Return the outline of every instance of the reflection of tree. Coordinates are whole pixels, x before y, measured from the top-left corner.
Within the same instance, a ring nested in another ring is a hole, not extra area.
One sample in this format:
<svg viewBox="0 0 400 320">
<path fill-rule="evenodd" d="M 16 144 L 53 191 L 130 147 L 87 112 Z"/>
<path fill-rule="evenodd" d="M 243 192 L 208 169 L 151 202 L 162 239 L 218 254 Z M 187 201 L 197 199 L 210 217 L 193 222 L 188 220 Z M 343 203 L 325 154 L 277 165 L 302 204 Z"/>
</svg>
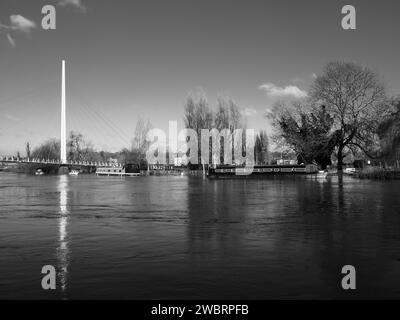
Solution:
<svg viewBox="0 0 400 320">
<path fill-rule="evenodd" d="M 246 182 L 242 180 L 217 181 L 189 179 L 187 204 L 188 208 L 188 223 L 187 236 L 190 256 L 190 260 L 199 262 L 207 259 L 210 261 L 204 272 L 210 272 L 210 276 L 216 279 L 220 276 L 214 273 L 217 268 L 225 265 L 226 268 L 233 267 L 228 265 L 228 261 L 234 260 L 245 253 L 241 251 L 243 242 L 247 231 L 247 221 L 249 212 L 245 189 Z M 211 264 L 211 257 L 214 262 Z"/>
<path fill-rule="evenodd" d="M 292 276 L 287 275 L 282 282 L 297 281 L 297 285 L 293 288 L 292 292 L 306 293 L 313 297 L 320 298 L 347 298 L 346 292 L 341 289 L 340 282 L 342 277 L 341 269 L 345 264 L 355 265 L 357 272 L 358 289 L 351 295 L 356 298 L 372 298 L 391 297 L 396 290 L 394 285 L 399 283 L 394 260 L 390 261 L 393 257 L 396 246 L 394 242 L 386 239 L 398 239 L 398 228 L 400 220 L 394 208 L 400 204 L 393 192 L 387 196 L 385 190 L 391 190 L 390 186 L 365 183 L 361 184 L 349 178 L 341 176 L 327 180 L 307 180 L 295 182 L 293 189 L 287 184 L 282 191 L 288 198 L 294 192 L 292 205 L 293 211 L 282 208 L 295 223 L 289 224 L 284 228 L 279 229 L 276 239 L 276 254 L 281 263 L 295 268 Z M 392 291 L 381 291 L 383 281 Z M 387 273 L 391 273 L 391 278 L 386 281 Z"/>
</svg>

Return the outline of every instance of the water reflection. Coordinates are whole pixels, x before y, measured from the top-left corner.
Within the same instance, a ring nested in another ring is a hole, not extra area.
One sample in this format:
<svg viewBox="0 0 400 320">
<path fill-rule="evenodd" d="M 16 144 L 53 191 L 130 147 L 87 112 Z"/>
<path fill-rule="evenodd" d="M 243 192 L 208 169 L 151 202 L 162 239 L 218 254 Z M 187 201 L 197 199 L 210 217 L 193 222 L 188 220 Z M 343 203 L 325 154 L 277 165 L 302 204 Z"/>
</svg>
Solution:
<svg viewBox="0 0 400 320">
<path fill-rule="evenodd" d="M 282 299 L 299 299 L 400 298 L 400 199 L 399 195 L 400 181 L 376 181 L 360 180 L 347 177 L 330 177 L 326 179 L 310 179 L 306 177 L 285 177 L 262 179 L 203 180 L 192 177 L 173 177 L 157 176 L 120 179 L 83 175 L 77 179 L 67 176 L 38 177 L 34 176 L 3 175 L 0 188 L 0 298 L 55 298 L 54 294 L 45 291 L 35 282 L 30 281 L 33 270 L 56 253 L 58 276 L 58 297 L 72 299 Z M 357 290 L 349 294 L 341 289 L 341 267 L 347 264 L 354 265 L 357 271 Z M 6 196 L 8 186 L 16 190 Z M 54 245 L 55 222 L 58 234 Z M 27 257 L 26 263 L 21 264 L 21 257 Z"/>
<path fill-rule="evenodd" d="M 68 263 L 69 250 L 68 245 L 68 235 L 67 228 L 69 220 L 68 199 L 68 175 L 60 175 L 58 181 L 58 189 L 60 197 L 59 200 L 59 212 L 60 216 L 58 226 L 59 224 L 59 238 L 57 251 L 58 271 L 58 278 L 60 279 L 61 289 L 64 293 L 67 287 Z"/>
</svg>

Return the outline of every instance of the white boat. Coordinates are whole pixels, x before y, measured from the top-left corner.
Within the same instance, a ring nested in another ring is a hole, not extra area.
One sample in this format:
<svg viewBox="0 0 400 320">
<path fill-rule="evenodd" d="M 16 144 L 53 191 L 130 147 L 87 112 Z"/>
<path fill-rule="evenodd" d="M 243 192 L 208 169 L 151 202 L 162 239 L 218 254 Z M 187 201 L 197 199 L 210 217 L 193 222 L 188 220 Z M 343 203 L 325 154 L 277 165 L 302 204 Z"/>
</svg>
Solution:
<svg viewBox="0 0 400 320">
<path fill-rule="evenodd" d="M 127 172 L 127 170 L 125 166 L 124 167 L 120 166 L 105 166 L 101 167 L 97 167 L 96 171 L 96 175 L 99 176 L 119 176 L 132 177 L 141 176 L 140 172 Z"/>
<path fill-rule="evenodd" d="M 328 171 L 326 171 L 320 170 L 319 172 L 318 170 L 317 177 L 320 178 L 326 178 L 328 175 Z"/>
<path fill-rule="evenodd" d="M 37 169 L 35 173 L 35 175 L 44 175 L 45 174 L 42 169 Z"/>
<path fill-rule="evenodd" d="M 328 171 L 319 170 L 318 172 L 311 174 L 307 175 L 306 177 L 310 179 L 324 179 L 328 177 L 329 173 Z"/>
<path fill-rule="evenodd" d="M 357 171 L 354 167 L 347 167 L 349 168 L 345 168 L 344 173 L 350 175 L 354 175 L 358 172 Z"/>
<path fill-rule="evenodd" d="M 72 170 L 68 173 L 70 174 L 68 175 L 77 176 L 80 174 L 80 170 Z"/>
</svg>

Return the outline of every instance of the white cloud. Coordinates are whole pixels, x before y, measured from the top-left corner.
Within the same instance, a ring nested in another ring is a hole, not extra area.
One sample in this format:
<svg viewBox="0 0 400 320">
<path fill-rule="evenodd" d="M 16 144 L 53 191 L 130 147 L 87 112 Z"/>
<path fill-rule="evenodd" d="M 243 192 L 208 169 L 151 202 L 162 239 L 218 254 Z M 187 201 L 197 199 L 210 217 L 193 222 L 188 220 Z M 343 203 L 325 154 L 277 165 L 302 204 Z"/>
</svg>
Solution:
<svg viewBox="0 0 400 320">
<path fill-rule="evenodd" d="M 253 108 L 245 108 L 245 109 L 241 111 L 241 114 L 248 117 L 253 116 L 254 116 L 258 113 L 257 110 L 256 110 Z"/>
<path fill-rule="evenodd" d="M 7 113 L 3 115 L 5 116 L 4 117 L 7 119 L 15 122 L 20 121 L 20 119 L 14 116 Z"/>
<path fill-rule="evenodd" d="M 17 14 L 15 15 L 11 15 L 10 18 L 10 25 L 5 25 L 0 23 L 0 32 L 1 34 L 3 29 L 3 33 L 7 35 L 6 36 L 7 40 L 12 47 L 16 47 L 16 43 L 14 39 L 14 36 L 10 35 L 14 32 L 21 32 L 29 34 L 32 29 L 36 28 L 36 23 L 33 21 L 28 19 L 21 15 Z"/>
<path fill-rule="evenodd" d="M 32 29 L 36 28 L 36 26 L 35 22 L 26 18 L 21 15 L 11 15 L 10 18 L 11 24 L 9 28 L 15 30 L 24 32 L 29 33 L 31 30 Z"/>
<path fill-rule="evenodd" d="M 86 7 L 83 4 L 81 0 L 59 0 L 58 3 L 58 5 L 65 7 L 66 6 L 72 6 L 79 9 L 84 12 L 86 11 Z"/>
<path fill-rule="evenodd" d="M 276 86 L 275 84 L 271 83 L 267 83 L 260 86 L 259 89 L 264 91 L 266 94 L 268 96 L 276 98 L 290 97 L 299 98 L 304 98 L 308 96 L 307 92 L 300 89 L 296 86 L 292 85 L 290 85 L 283 87 Z"/>
<path fill-rule="evenodd" d="M 14 40 L 9 33 L 8 35 L 7 33 L 7 39 L 10 44 L 12 47 L 16 47 L 16 44 Z"/>
</svg>

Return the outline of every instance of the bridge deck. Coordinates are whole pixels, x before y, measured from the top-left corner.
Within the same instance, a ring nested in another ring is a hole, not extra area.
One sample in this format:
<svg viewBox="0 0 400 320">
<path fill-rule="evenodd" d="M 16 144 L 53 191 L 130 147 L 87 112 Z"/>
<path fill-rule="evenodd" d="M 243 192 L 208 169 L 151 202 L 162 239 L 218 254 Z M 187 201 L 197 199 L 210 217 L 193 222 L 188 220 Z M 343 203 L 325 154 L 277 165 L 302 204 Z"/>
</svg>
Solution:
<svg viewBox="0 0 400 320">
<path fill-rule="evenodd" d="M 72 166 L 76 166 L 99 167 L 118 167 L 122 168 L 123 166 L 122 164 L 118 163 L 92 162 L 84 161 L 68 161 L 62 164 L 60 160 L 41 159 L 18 159 L 14 157 L 1 157 L 0 155 L 0 163 L 11 163 L 30 164 L 49 165 Z"/>
</svg>

